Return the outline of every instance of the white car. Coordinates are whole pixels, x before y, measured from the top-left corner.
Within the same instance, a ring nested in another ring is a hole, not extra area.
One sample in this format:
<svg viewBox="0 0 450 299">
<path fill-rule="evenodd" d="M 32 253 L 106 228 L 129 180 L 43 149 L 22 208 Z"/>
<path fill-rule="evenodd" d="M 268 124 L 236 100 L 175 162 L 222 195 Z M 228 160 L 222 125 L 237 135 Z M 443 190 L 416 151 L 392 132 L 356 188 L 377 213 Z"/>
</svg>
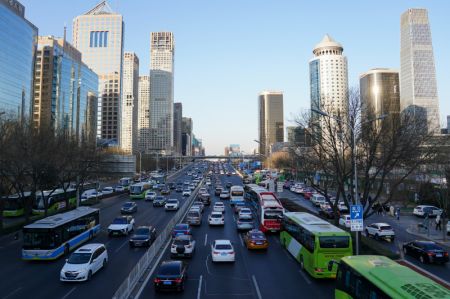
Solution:
<svg viewBox="0 0 450 299">
<path fill-rule="evenodd" d="M 242 208 L 239 210 L 238 217 L 238 218 L 243 219 L 252 219 L 253 217 L 251 209 L 247 208 Z"/>
<path fill-rule="evenodd" d="M 225 207 L 223 203 L 221 202 L 216 202 L 215 204 L 214 202 L 213 211 L 216 212 L 223 212 L 224 214 L 225 210 Z"/>
<path fill-rule="evenodd" d="M 114 193 L 114 189 L 111 187 L 105 187 L 102 189 L 102 193 L 105 194 L 110 194 Z"/>
<path fill-rule="evenodd" d="M 348 208 L 345 204 L 345 202 L 341 201 L 340 202 L 339 200 L 338 205 L 337 207 L 340 213 L 348 213 Z"/>
<path fill-rule="evenodd" d="M 121 192 L 125 191 L 125 190 L 124 186 L 116 186 L 115 188 L 115 192 Z"/>
<path fill-rule="evenodd" d="M 311 202 L 317 207 L 318 207 L 322 204 L 328 203 L 327 202 L 324 196 L 320 194 L 313 194 L 311 198 Z"/>
<path fill-rule="evenodd" d="M 60 272 L 60 281 L 86 281 L 91 279 L 92 275 L 102 268 L 105 267 L 108 261 L 108 256 L 107 252 L 106 247 L 102 244 L 93 243 L 82 246 L 70 255 Z"/>
<path fill-rule="evenodd" d="M 191 194 L 191 190 L 187 189 L 184 189 L 182 193 L 182 196 L 190 196 Z"/>
<path fill-rule="evenodd" d="M 235 262 L 235 252 L 233 246 L 230 241 L 231 240 L 215 240 L 211 246 L 211 250 L 212 260 L 214 262 Z"/>
<path fill-rule="evenodd" d="M 108 234 L 109 236 L 114 235 L 127 235 L 130 233 L 129 232 L 133 231 L 134 227 L 135 219 L 131 216 L 119 216 L 121 217 L 116 217 L 113 221 L 108 227 Z"/>
<path fill-rule="evenodd" d="M 97 198 L 103 195 L 104 194 L 100 191 L 95 191 L 97 190 L 93 191 L 89 194 L 87 195 L 87 199 L 90 199 Z"/>
<path fill-rule="evenodd" d="M 442 209 L 440 209 L 434 206 L 428 205 L 419 205 L 415 207 L 413 211 L 413 214 L 420 217 L 425 217 L 425 216 L 427 213 L 429 217 L 434 217 L 441 214 L 442 213 Z"/>
<path fill-rule="evenodd" d="M 208 220 L 209 225 L 224 225 L 224 217 L 222 213 L 223 212 L 214 212 L 214 211 L 209 215 Z"/>
<path fill-rule="evenodd" d="M 145 200 L 148 201 L 152 201 L 156 198 L 157 194 L 157 193 L 152 191 L 148 191 L 145 196 Z"/>
<path fill-rule="evenodd" d="M 230 194 L 227 190 L 223 190 L 220 194 L 220 199 L 228 199 L 230 198 Z"/>
<path fill-rule="evenodd" d="M 375 238 L 376 239 L 391 239 L 391 241 L 393 241 L 395 237 L 395 233 L 393 229 L 389 224 L 385 223 L 372 223 L 374 224 L 367 225 L 365 229 L 366 235 L 367 237 L 371 236 Z"/>
<path fill-rule="evenodd" d="M 205 188 L 203 187 L 199 189 L 199 194 L 206 193 L 208 193 L 208 190 Z"/>
<path fill-rule="evenodd" d="M 345 228 L 350 228 L 351 226 L 351 222 L 350 215 L 341 215 L 339 219 L 339 225 L 342 226 L 347 227 Z"/>
<path fill-rule="evenodd" d="M 194 208 L 198 208 L 201 213 L 203 213 L 204 207 L 204 206 L 203 202 L 199 201 L 197 201 L 193 203 L 191 207 L 191 209 Z"/>
<path fill-rule="evenodd" d="M 166 211 L 173 210 L 178 210 L 179 208 L 179 203 L 178 199 L 168 199 L 165 204 L 165 209 Z"/>
<path fill-rule="evenodd" d="M 170 251 L 172 257 L 192 257 L 193 254 L 195 250 L 195 246 L 196 242 L 192 237 L 191 235 L 177 235 L 173 240 Z"/>
</svg>

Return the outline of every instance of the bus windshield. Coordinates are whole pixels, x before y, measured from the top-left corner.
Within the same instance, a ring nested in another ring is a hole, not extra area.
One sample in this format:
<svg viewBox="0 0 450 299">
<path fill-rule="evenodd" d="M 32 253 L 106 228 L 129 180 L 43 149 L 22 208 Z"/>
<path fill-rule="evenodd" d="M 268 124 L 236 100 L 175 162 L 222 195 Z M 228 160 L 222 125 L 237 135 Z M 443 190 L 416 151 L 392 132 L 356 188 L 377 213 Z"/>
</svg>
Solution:
<svg viewBox="0 0 450 299">
<path fill-rule="evenodd" d="M 141 193 L 142 187 L 140 186 L 132 186 L 130 188 L 130 192 L 132 193 L 137 193 L 135 194 L 140 193 Z"/>
<path fill-rule="evenodd" d="M 347 236 L 322 236 L 324 237 L 319 237 L 319 242 L 320 248 L 348 248 L 350 243 L 349 237 Z"/>
<path fill-rule="evenodd" d="M 283 215 L 283 212 L 278 210 L 267 210 L 269 211 L 265 211 L 264 215 L 264 219 L 281 219 Z"/>
<path fill-rule="evenodd" d="M 31 229 L 24 229 L 23 234 L 23 249 L 52 249 L 56 247 L 54 235 L 52 230 L 47 230 L 39 229 L 35 230 Z"/>
</svg>

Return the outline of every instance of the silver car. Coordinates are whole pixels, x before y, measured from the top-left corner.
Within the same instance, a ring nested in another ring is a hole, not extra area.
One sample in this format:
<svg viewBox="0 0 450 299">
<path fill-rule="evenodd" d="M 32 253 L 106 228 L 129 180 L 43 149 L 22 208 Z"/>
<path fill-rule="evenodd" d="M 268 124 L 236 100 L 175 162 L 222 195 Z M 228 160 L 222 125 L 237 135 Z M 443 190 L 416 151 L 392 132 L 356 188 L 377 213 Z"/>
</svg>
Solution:
<svg viewBox="0 0 450 299">
<path fill-rule="evenodd" d="M 246 218 L 238 218 L 236 223 L 237 225 L 237 230 L 250 230 L 254 228 L 254 223 L 252 219 Z"/>
<path fill-rule="evenodd" d="M 187 215 L 186 218 L 187 223 L 193 225 L 201 225 L 202 219 L 201 214 L 199 210 L 190 210 Z"/>
</svg>

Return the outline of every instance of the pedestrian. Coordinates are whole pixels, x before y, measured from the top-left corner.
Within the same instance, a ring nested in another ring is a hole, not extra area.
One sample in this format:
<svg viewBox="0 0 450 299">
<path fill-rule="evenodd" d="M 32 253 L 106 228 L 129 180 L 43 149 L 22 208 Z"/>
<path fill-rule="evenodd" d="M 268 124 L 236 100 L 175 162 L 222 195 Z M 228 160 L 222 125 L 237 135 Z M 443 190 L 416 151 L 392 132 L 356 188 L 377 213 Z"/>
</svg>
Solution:
<svg viewBox="0 0 450 299">
<path fill-rule="evenodd" d="M 438 215 L 435 220 L 436 224 L 436 230 L 442 231 L 440 230 L 442 230 L 441 225 L 441 217 L 442 216 Z"/>
<path fill-rule="evenodd" d="M 382 214 L 383 208 L 381 204 L 379 204 L 378 211 L 378 215 L 381 215 Z"/>
<path fill-rule="evenodd" d="M 396 210 L 396 217 L 398 221 L 400 217 L 400 209 L 399 206 Z"/>
</svg>

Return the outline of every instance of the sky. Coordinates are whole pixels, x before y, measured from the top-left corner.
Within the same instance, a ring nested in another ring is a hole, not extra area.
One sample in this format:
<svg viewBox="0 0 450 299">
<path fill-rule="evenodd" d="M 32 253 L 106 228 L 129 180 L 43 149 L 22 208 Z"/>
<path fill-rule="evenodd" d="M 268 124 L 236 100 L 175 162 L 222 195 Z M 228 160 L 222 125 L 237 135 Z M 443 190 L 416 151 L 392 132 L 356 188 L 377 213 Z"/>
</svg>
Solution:
<svg viewBox="0 0 450 299">
<path fill-rule="evenodd" d="M 349 88 L 358 87 L 360 74 L 372 68 L 383 67 L 399 69 L 400 53 L 400 15 L 409 8 L 427 8 L 430 19 L 440 106 L 441 124 L 446 127 L 446 115 L 450 115 L 450 86 L 449 81 L 450 61 L 448 53 L 450 42 L 450 23 L 448 19 L 450 0 L 382 0 L 372 1 L 350 0 L 341 1 L 269 0 L 110 0 L 109 3 L 113 10 L 123 15 L 125 26 L 124 50 L 136 52 L 140 61 L 140 75 L 149 75 L 150 32 L 172 31 L 175 38 L 175 102 L 183 103 L 183 116 L 193 118 L 195 136 L 201 138 L 208 154 L 223 154 L 225 145 L 240 144 L 244 153 L 250 153 L 258 146 L 253 140 L 258 138 L 258 114 L 257 97 L 260 92 L 266 90 L 283 91 L 285 126 L 293 125 L 296 115 L 310 107 L 309 72 L 308 61 L 313 57 L 312 50 L 327 33 L 343 45 L 348 61 Z M 51 35 L 62 37 L 65 23 L 68 30 L 68 41 L 72 40 L 72 18 L 86 12 L 101 1 L 95 0 L 18 0 L 26 6 L 25 17 L 39 28 L 39 35 Z"/>
</svg>

